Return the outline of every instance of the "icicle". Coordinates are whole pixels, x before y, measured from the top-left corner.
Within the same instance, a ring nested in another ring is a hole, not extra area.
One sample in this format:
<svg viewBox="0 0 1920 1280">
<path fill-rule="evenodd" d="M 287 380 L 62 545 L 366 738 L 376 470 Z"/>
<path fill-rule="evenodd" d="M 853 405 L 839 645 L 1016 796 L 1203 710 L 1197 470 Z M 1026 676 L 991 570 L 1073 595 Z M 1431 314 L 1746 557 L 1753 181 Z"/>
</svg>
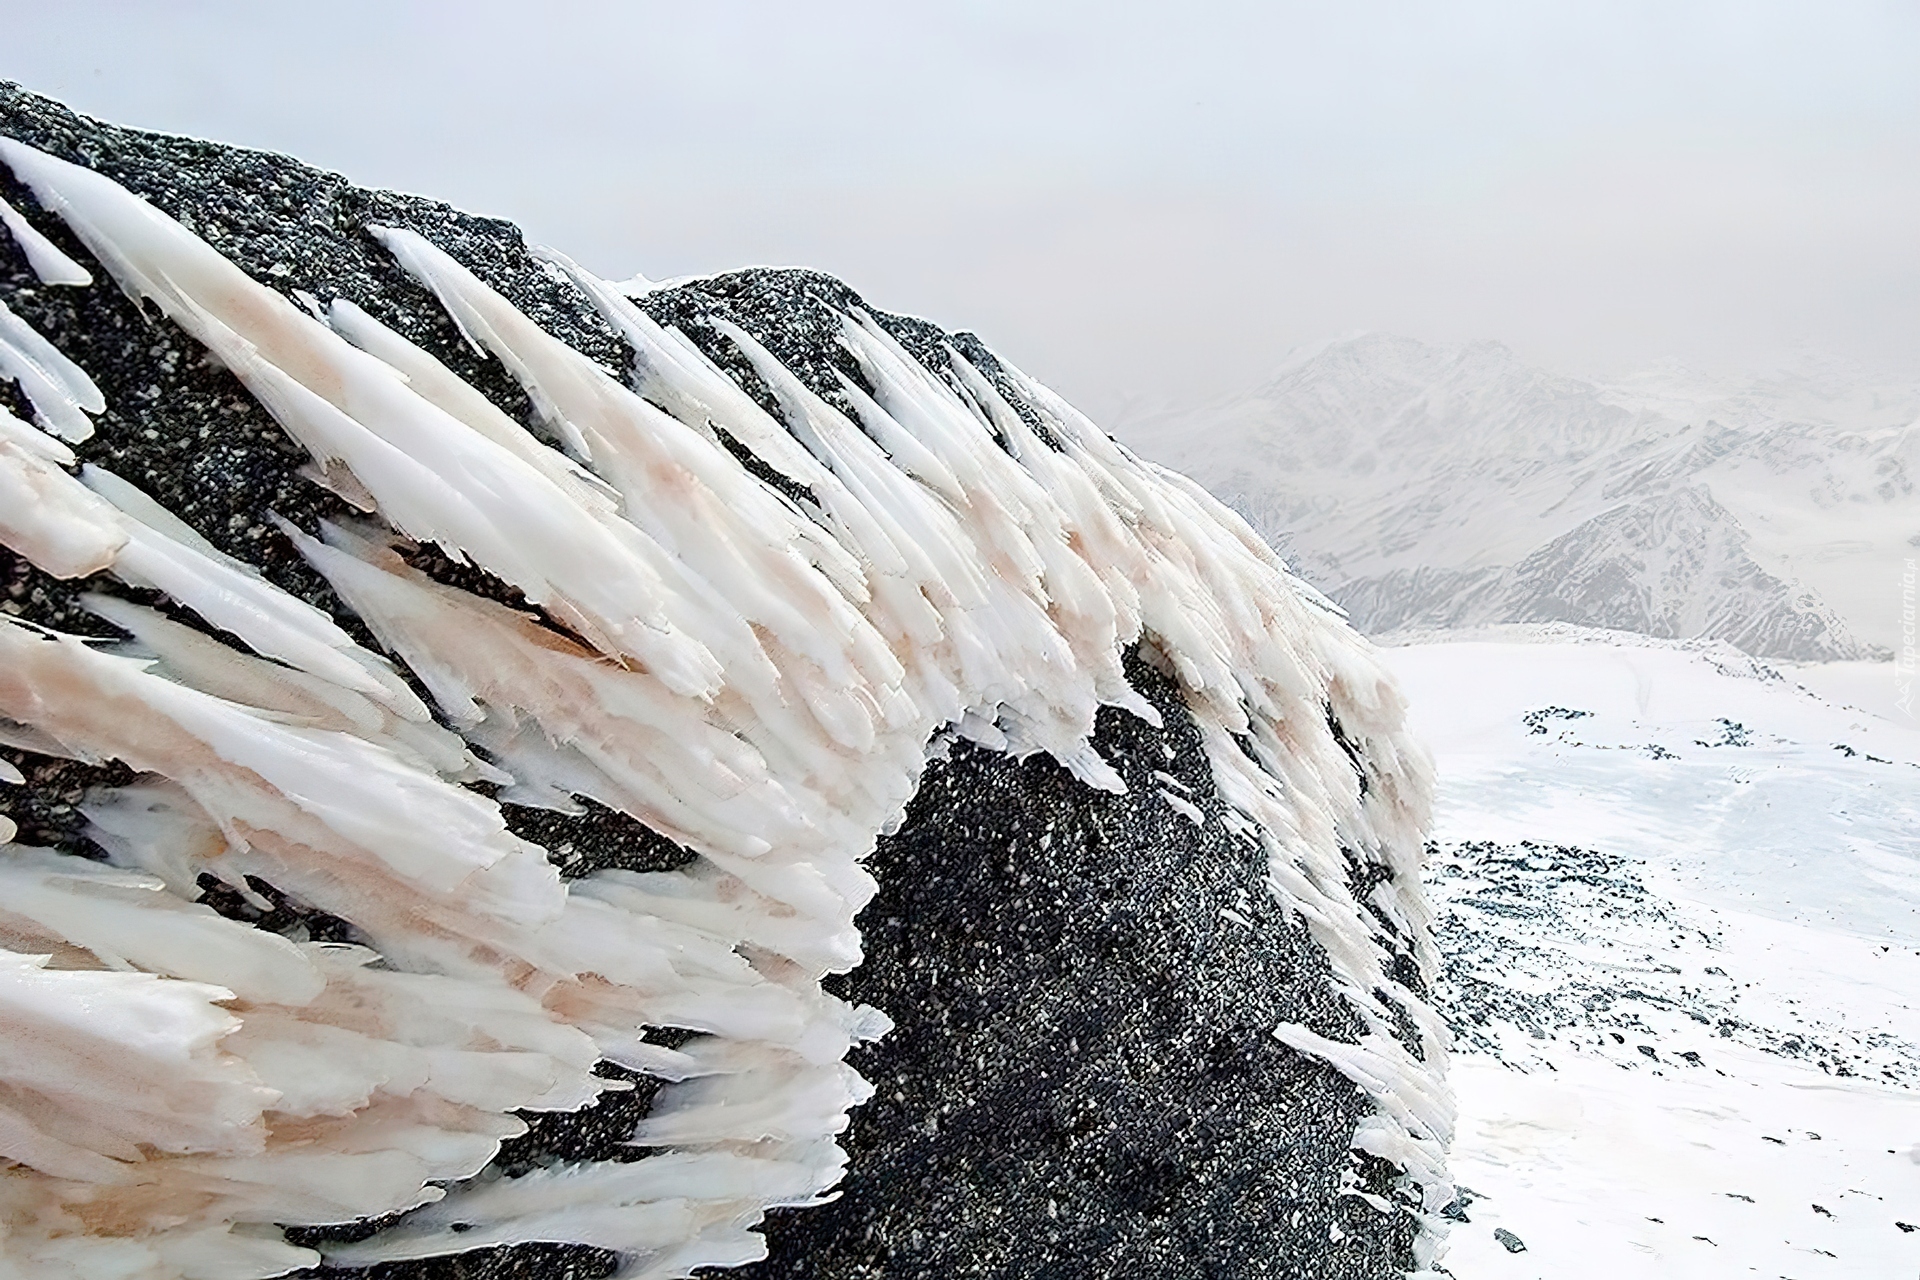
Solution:
<svg viewBox="0 0 1920 1280">
<path fill-rule="evenodd" d="M 688 425 L 707 433 L 722 426 L 761 460 L 799 485 L 812 485 L 825 478 L 821 467 L 788 433 L 682 335 L 664 329 L 631 302 L 631 295 L 581 269 L 576 263 L 551 249 L 535 248 L 535 256 L 558 266 L 576 283 L 605 318 L 627 340 L 634 353 L 637 390 Z"/>
<path fill-rule="evenodd" d="M 111 565 L 129 540 L 110 507 L 71 478 L 61 467 L 74 463 L 73 454 L 62 445 L 0 410 L 0 542 L 59 579 L 85 577 Z"/>
<path fill-rule="evenodd" d="M 9 203 L 0 198 L 0 220 L 25 255 L 29 266 L 43 284 L 83 287 L 93 284 L 92 274 L 69 257 L 36 229 Z"/>
<path fill-rule="evenodd" d="M 399 374 L 249 277 L 178 223 L 102 176 L 10 140 L 0 138 L 0 157 L 71 227 L 131 295 L 151 300 L 232 369 L 322 466 L 342 463 L 400 529 L 472 557 L 609 652 L 628 654 L 687 692 L 710 695 L 721 683 L 721 665 L 675 618 L 698 607 L 669 591 L 660 575 L 675 570 L 634 532 L 624 539 L 583 510 L 535 468 L 411 391 Z"/>
<path fill-rule="evenodd" d="M 139 491 L 100 469 L 89 467 L 83 475 L 92 489 L 117 505 L 124 517 L 119 523 L 127 538 L 113 561 L 113 573 L 131 585 L 161 590 L 214 625 L 240 637 L 259 653 L 378 700 L 412 720 L 426 720 L 427 713 L 404 683 L 376 657 L 365 652 L 325 614 L 239 567 L 229 558 L 177 540 L 139 517 L 157 514 L 177 524 Z"/>
<path fill-rule="evenodd" d="M 524 386 L 546 424 L 622 492 L 628 518 L 686 566 L 689 593 L 721 600 L 730 608 L 708 624 L 708 636 L 739 628 L 739 638 L 721 651 L 731 684 L 749 688 L 755 668 L 771 662 L 788 694 L 800 698 L 835 742 L 856 752 L 871 748 L 889 686 L 900 679 L 899 663 L 804 552 L 821 547 L 807 519 L 711 439 L 694 433 L 619 384 L 598 365 L 541 330 L 497 294 L 415 233 L 376 227 L 375 233 L 409 271 L 431 287 L 471 339 L 503 361 Z M 859 577 L 853 563 L 836 547 L 842 577 Z"/>
<path fill-rule="evenodd" d="M 617 511 L 618 494 L 594 473 L 534 440 L 524 429 L 432 356 L 345 299 L 335 299 L 324 316 L 332 328 L 354 344 L 405 375 L 411 390 L 538 470 L 586 510 L 609 513 Z"/>
<path fill-rule="evenodd" d="M 17 383 L 34 408 L 36 419 L 49 431 L 67 441 L 77 443 L 89 439 L 95 430 L 89 415 L 104 412 L 104 397 L 88 375 L 0 302 L 0 377 Z"/>
<path fill-rule="evenodd" d="M 171 683 L 142 670 L 142 664 L 95 652 L 70 638 L 36 631 L 11 619 L 0 619 L 0 716 L 30 723 L 85 759 L 113 758 L 177 779 L 242 846 L 268 836 L 323 851 L 352 865 L 435 894 L 461 893 L 469 910 L 531 924 L 556 917 L 561 909 L 560 883 L 539 852 L 508 834 L 494 807 L 357 738 L 273 722 L 253 712 Z"/>
<path fill-rule="evenodd" d="M 244 1064 L 218 1054 L 216 1044 L 240 1026 L 239 1019 L 217 1005 L 233 995 L 222 988 L 135 973 L 55 970 L 43 958 L 0 951 L 0 1073 L 15 1135 L 35 1129 L 53 1141 L 43 1149 L 23 1142 L 7 1155 L 31 1164 L 51 1156 L 67 1167 L 43 1170 L 82 1181 L 119 1182 L 129 1178 L 125 1163 L 141 1161 L 140 1146 L 176 1153 L 255 1154 L 265 1146 L 261 1112 L 274 1098 Z M 83 1162 L 73 1159 L 79 1151 L 95 1153 Z"/>
<path fill-rule="evenodd" d="M 452 780 L 483 780 L 509 784 L 512 779 L 475 759 L 456 736 L 432 723 L 409 693 L 404 715 L 358 692 L 321 678 L 248 656 L 140 605 L 90 592 L 79 600 L 85 608 L 132 635 L 137 644 L 130 656 L 159 659 L 158 671 L 176 682 L 242 705 L 274 713 L 308 726 L 348 732 L 430 768 Z"/>
<path fill-rule="evenodd" d="M 136 488 L 98 468 L 84 470 L 85 488 L 60 468 L 73 460 L 70 453 L 0 413 L 0 541 L 54 576 L 73 578 L 109 569 L 131 585 L 161 590 L 214 625 L 239 636 L 260 653 L 377 700 L 404 718 L 423 723 L 429 714 L 396 674 L 375 656 L 364 651 L 326 615 L 268 583 L 240 562 L 221 554 Z"/>
<path fill-rule="evenodd" d="M 37 849 L 11 846 L 0 857 L 0 935 L 16 932 L 19 921 L 32 921 L 44 934 L 43 938 L 8 938 L 8 947 L 18 950 L 20 943 L 63 942 L 91 951 L 107 968 L 137 968 L 174 977 L 223 986 L 245 999 L 298 1005 L 315 998 L 326 983 L 321 974 L 285 939 L 220 918 L 209 908 L 184 902 L 163 892 L 164 882 Z"/>
</svg>

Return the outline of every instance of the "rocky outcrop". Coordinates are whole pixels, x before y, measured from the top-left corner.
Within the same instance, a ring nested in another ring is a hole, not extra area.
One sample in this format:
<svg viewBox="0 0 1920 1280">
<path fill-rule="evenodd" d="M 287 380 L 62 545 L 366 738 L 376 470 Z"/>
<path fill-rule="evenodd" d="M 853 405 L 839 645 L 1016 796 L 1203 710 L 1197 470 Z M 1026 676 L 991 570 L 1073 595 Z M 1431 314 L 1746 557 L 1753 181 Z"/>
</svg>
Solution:
<svg viewBox="0 0 1920 1280">
<path fill-rule="evenodd" d="M 0 255 L 11 383 L 0 383 L 0 582 L 0 1004 L 2 1264 L 44 1276 L 346 1275 L 672 1276 L 724 1265 L 770 1276 L 1397 1276 L 1435 1257 L 1449 1113 L 1419 867 L 1428 781 L 1393 687 L 1366 647 L 1228 513 L 1183 479 L 1143 465 L 971 336 L 876 311 L 826 275 L 755 269 L 648 292 L 601 282 L 499 222 L 353 184 L 281 157 L 103 125 L 0 85 L 0 193 L 26 227 Z"/>
</svg>

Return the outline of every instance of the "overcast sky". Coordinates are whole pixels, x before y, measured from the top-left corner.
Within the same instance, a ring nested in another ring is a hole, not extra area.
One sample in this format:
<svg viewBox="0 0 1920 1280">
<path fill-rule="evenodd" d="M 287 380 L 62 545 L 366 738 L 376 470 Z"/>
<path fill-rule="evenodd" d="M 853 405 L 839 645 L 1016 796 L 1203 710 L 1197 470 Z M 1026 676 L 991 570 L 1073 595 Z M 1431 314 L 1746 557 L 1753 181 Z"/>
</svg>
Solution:
<svg viewBox="0 0 1920 1280">
<path fill-rule="evenodd" d="M 0 75 L 112 120 L 288 151 L 366 183 L 418 191 L 513 220 L 606 275 L 668 277 L 753 263 L 807 264 L 842 275 L 876 305 L 974 329 L 1010 357 L 1106 418 L 1149 400 L 1206 398 L 1256 385 L 1293 346 L 1365 327 L 1442 341 L 1494 336 L 1533 360 L 1572 370 L 1617 370 L 1653 360 L 1760 367 L 1805 348 L 1899 370 L 1920 366 L 1920 3 L 1611 2 L 1027 3 L 561 3 L 124 3 L 0 0 Z"/>
</svg>

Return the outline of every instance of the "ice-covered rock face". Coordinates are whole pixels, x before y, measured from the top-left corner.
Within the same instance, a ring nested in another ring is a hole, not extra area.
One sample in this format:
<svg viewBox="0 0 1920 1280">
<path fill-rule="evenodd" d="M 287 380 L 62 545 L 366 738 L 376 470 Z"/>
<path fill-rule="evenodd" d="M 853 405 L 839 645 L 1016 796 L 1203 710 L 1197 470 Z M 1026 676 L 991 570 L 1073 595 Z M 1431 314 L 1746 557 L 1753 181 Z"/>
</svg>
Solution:
<svg viewBox="0 0 1920 1280">
<path fill-rule="evenodd" d="M 1364 643 L 1201 489 L 1134 456 L 970 337 L 875 312 L 825 276 L 756 270 L 648 294 L 607 284 L 495 224 L 263 155 L 112 128 L 0 86 L 0 378 L 0 1006 L 0 1266 L 39 1276 L 259 1277 L 472 1252 L 492 1274 L 680 1276 L 706 1265 L 805 1274 L 1397 1275 L 1433 1259 L 1449 1123 L 1442 1031 L 1423 999 L 1433 962 L 1418 874 L 1428 777 L 1393 685 Z"/>
</svg>

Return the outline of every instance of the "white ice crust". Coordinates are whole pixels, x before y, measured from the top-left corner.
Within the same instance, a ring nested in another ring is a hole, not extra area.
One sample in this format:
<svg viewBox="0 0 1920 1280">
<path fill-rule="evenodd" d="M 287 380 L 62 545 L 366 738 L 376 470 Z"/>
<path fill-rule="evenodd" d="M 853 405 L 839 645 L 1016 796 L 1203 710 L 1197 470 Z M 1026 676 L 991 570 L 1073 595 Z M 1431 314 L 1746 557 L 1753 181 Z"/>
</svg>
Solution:
<svg viewBox="0 0 1920 1280">
<path fill-rule="evenodd" d="M 76 462 L 59 441 L 0 414 L 0 542 L 62 578 L 102 573 L 161 592 L 251 653 L 128 601 L 95 593 L 87 605 L 134 637 L 114 653 L 0 617 L 0 743 L 139 770 L 138 784 L 89 796 L 86 813 L 112 867 L 9 843 L 0 859 L 0 1263 L 51 1277 L 267 1277 L 321 1260 L 272 1228 L 424 1209 L 361 1242 L 326 1246 L 327 1261 L 351 1266 L 537 1239 L 615 1249 L 626 1277 L 674 1277 L 763 1257 L 763 1212 L 828 1196 L 846 1165 L 835 1139 L 870 1089 L 844 1058 L 890 1022 L 824 993 L 820 979 L 860 963 L 857 915 L 877 890 L 863 860 L 903 815 L 939 730 L 1013 753 L 1047 752 L 1089 787 L 1126 789 L 1089 741 L 1101 705 L 1159 720 L 1121 670 L 1134 643 L 1179 682 L 1236 837 L 1265 852 L 1273 895 L 1307 924 L 1368 1034 L 1356 1045 L 1286 1026 L 1276 1036 L 1348 1074 L 1377 1104 L 1355 1145 L 1399 1163 L 1432 1260 L 1451 1120 L 1442 1025 L 1388 970 L 1387 932 L 1434 971 L 1418 877 L 1430 768 L 1404 731 L 1402 698 L 1373 653 L 1234 516 L 1189 481 L 1137 459 L 1042 386 L 1009 369 L 1027 418 L 956 351 L 936 374 L 866 314 L 845 315 L 840 339 L 866 380 L 844 384 L 852 418 L 813 393 L 745 331 L 720 326 L 780 403 L 776 416 L 622 291 L 549 254 L 634 349 L 632 386 L 546 332 L 444 251 L 412 231 L 375 229 L 383 245 L 528 392 L 543 442 L 437 361 L 347 299 L 310 313 L 250 277 L 185 228 L 103 176 L 2 139 L 0 157 L 129 293 L 154 304 L 232 370 L 366 519 L 285 532 L 349 611 L 432 698 L 436 720 L 384 658 L 117 478 Z M 611 1086 L 590 1069 L 602 1058 L 667 1081 L 634 1140 L 666 1152 L 632 1164 L 570 1166 L 471 1182 L 527 1109 L 577 1109 Z M 544 850 L 509 833 L 497 802 L 458 784 L 499 783 L 501 800 L 571 810 L 584 797 L 642 821 L 699 856 L 683 871 L 559 877 Z M 365 947 L 290 941 L 191 905 L 206 874 L 257 900 L 251 876 L 351 924 Z M 97 404 L 39 336 L 0 314 L 0 371 L 43 370 L 42 425 L 72 441 Z M 398 552 L 427 540 L 503 580 L 565 627 L 427 578 Z M 812 496 L 800 504 L 752 474 L 721 441 L 721 430 Z M 1351 857 L 1392 871 L 1363 904 L 1349 890 Z M 677 1050 L 653 1042 L 655 1027 L 705 1032 Z"/>
</svg>

